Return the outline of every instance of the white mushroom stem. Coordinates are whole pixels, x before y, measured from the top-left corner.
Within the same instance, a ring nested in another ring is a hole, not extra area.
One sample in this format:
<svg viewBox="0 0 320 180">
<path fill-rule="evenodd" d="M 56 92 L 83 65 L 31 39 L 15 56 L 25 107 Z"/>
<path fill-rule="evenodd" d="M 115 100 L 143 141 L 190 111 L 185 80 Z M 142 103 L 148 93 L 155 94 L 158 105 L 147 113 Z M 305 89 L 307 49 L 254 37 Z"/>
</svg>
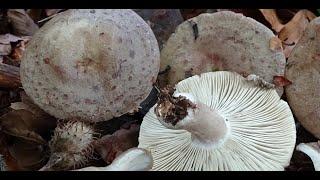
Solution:
<svg viewBox="0 0 320 180">
<path fill-rule="evenodd" d="M 131 148 L 123 153 L 115 159 L 114 160 L 109 166 L 103 167 L 93 167 L 93 166 L 80 169 L 76 170 L 77 171 L 146 171 L 151 169 L 153 165 L 153 160 L 151 154 L 147 151 L 143 149 L 139 148 Z"/>
<path fill-rule="evenodd" d="M 320 141 L 316 142 L 306 143 L 300 143 L 296 148 L 297 150 L 302 152 L 309 156 L 313 163 L 314 167 L 316 171 L 320 171 Z"/>
<path fill-rule="evenodd" d="M 165 126 L 169 128 L 176 129 L 182 129 L 186 130 L 191 133 L 191 138 L 194 143 L 201 144 L 208 147 L 217 146 L 221 145 L 227 138 L 229 130 L 227 120 L 220 115 L 218 111 L 213 109 L 201 102 L 196 100 L 191 94 L 187 93 L 178 93 L 173 95 L 176 97 L 183 96 L 197 106 L 194 108 L 188 108 L 187 111 L 188 114 L 175 125 L 170 124 L 162 119 L 161 114 L 162 113 L 160 107 L 158 110 L 160 117 L 158 117 L 161 123 Z"/>
</svg>

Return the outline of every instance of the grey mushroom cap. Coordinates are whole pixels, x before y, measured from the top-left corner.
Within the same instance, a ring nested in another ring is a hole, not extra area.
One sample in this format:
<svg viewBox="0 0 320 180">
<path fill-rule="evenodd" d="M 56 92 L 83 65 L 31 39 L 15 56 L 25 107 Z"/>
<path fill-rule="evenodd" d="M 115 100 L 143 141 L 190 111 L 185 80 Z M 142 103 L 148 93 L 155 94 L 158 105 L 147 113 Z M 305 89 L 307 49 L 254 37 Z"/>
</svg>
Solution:
<svg viewBox="0 0 320 180">
<path fill-rule="evenodd" d="M 196 105 L 195 109 L 188 109 L 188 115 L 176 124 L 169 124 L 161 119 L 155 112 L 155 108 L 160 106 L 155 105 L 147 114 L 144 118 L 140 128 L 139 141 L 138 147 L 143 148 L 150 151 L 153 157 L 154 163 L 152 170 L 182 170 L 225 171 L 284 170 L 284 167 L 288 166 L 295 146 L 296 138 L 296 132 L 294 120 L 292 113 L 287 103 L 281 100 L 274 88 L 262 88 L 253 82 L 247 80 L 237 73 L 222 71 L 210 72 L 196 75 L 179 82 L 176 86 L 175 97 L 183 96 Z M 161 115 L 162 111 L 156 111 Z"/>
<path fill-rule="evenodd" d="M 33 100 L 36 104 L 50 114 L 60 119 L 76 118 L 94 122 L 107 120 L 138 110 L 140 104 L 149 94 L 158 74 L 160 62 L 160 54 L 157 41 L 150 27 L 141 17 L 131 10 L 123 9 L 84 9 L 78 10 L 72 9 L 57 15 L 47 23 L 36 33 L 28 44 L 21 63 L 21 79 L 24 90 Z"/>
<path fill-rule="evenodd" d="M 287 62 L 285 77 L 293 83 L 285 88 L 285 89 L 288 102 L 294 114 L 303 127 L 311 133 L 318 138 L 320 138 L 320 73 L 319 75 L 320 69 L 320 16 L 311 21 L 304 32 L 301 38 L 293 50 Z"/>
<path fill-rule="evenodd" d="M 233 71 L 242 74 L 254 74 L 259 76 L 268 82 L 273 83 L 273 76 L 283 76 L 284 74 L 286 60 L 282 49 L 270 49 L 270 40 L 275 37 L 272 31 L 262 24 L 253 19 L 240 14 L 229 11 L 223 11 L 210 14 L 205 13 L 190 19 L 179 25 L 175 31 L 168 40 L 161 52 L 161 60 L 160 71 L 164 71 L 166 68 L 171 67 L 167 75 L 162 75 L 159 78 L 163 84 L 167 84 L 174 85 L 180 81 L 190 76 L 207 72 L 218 71 Z M 283 94 L 283 87 L 277 87 L 277 91 L 280 96 Z"/>
</svg>

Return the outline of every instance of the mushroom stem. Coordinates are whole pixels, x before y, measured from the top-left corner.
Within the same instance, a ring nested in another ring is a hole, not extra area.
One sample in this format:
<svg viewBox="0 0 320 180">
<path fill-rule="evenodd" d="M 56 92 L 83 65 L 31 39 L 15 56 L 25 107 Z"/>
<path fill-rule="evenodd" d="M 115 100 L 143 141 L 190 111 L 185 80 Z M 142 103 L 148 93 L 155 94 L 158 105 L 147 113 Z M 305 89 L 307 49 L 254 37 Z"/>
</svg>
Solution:
<svg viewBox="0 0 320 180">
<path fill-rule="evenodd" d="M 161 123 L 165 126 L 172 129 L 182 129 L 186 130 L 191 133 L 192 142 L 202 145 L 206 147 L 219 146 L 225 141 L 229 131 L 228 125 L 226 119 L 220 115 L 218 111 L 213 109 L 197 100 L 189 93 L 177 93 L 172 96 L 171 99 L 164 100 L 160 100 L 155 110 L 158 118 Z M 181 116 L 182 113 L 186 116 Z M 190 105 L 183 105 L 187 103 Z"/>
<path fill-rule="evenodd" d="M 94 167 L 92 166 L 76 170 L 74 171 L 147 171 L 151 169 L 153 165 L 153 161 L 152 156 L 147 150 L 140 148 L 132 148 L 124 152 L 113 161 L 109 166 L 103 167 Z"/>
<path fill-rule="evenodd" d="M 320 171 L 320 141 L 316 142 L 306 143 L 300 143 L 296 148 L 297 150 L 302 152 L 309 156 L 313 163 L 315 170 L 316 171 Z"/>
</svg>

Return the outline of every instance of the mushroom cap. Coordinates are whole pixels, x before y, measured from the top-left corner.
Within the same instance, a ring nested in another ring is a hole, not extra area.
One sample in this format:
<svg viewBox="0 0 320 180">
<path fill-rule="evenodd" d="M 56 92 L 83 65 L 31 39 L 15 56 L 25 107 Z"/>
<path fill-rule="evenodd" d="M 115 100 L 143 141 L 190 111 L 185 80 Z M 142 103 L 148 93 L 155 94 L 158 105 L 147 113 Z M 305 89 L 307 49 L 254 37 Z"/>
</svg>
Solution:
<svg viewBox="0 0 320 180">
<path fill-rule="evenodd" d="M 301 123 L 303 127 L 314 135 L 318 138 L 320 138 L 320 76 L 319 71 L 320 73 L 320 18 L 315 18 L 317 19 L 312 20 L 304 32 L 301 38 L 291 53 L 290 57 L 288 59 L 286 70 L 285 77 L 293 83 L 285 88 L 285 89 L 288 102 L 293 112 L 297 119 Z"/>
<path fill-rule="evenodd" d="M 288 165 L 294 149 L 296 138 L 296 131 L 293 116 L 287 103 L 280 99 L 278 95 L 274 89 L 264 89 L 253 84 L 252 81 L 248 81 L 239 74 L 225 71 L 210 72 L 188 78 L 182 81 L 177 84 L 175 93 L 189 93 L 199 101 L 213 109 L 218 111 L 221 116 L 228 120 L 229 133 L 223 144 L 212 147 L 197 143 L 197 141 L 192 141 L 190 132 L 183 129 L 176 130 L 167 128 L 160 123 L 154 111 L 155 106 L 151 109 L 144 118 L 140 128 L 139 143 L 139 147 L 150 151 L 154 159 L 153 170 L 237 170 L 284 170 L 284 167 Z"/>
<path fill-rule="evenodd" d="M 21 81 L 26 92 L 34 101 L 38 105 L 47 112 L 57 118 L 65 119 L 76 118 L 91 121 L 104 121 L 138 109 L 139 105 L 149 94 L 158 74 L 160 62 L 160 55 L 156 38 L 147 23 L 132 10 L 120 9 L 86 9 L 76 10 L 72 9 L 61 13 L 48 22 L 36 33 L 28 44 L 21 63 Z"/>
<path fill-rule="evenodd" d="M 193 75 L 220 70 L 233 71 L 242 74 L 256 74 L 271 84 L 273 81 L 273 76 L 283 76 L 284 74 L 286 60 L 282 49 L 270 50 L 270 40 L 275 37 L 272 31 L 262 24 L 251 18 L 229 11 L 223 11 L 210 14 L 205 13 L 186 21 L 179 25 L 174 34 L 171 35 L 161 52 L 161 60 L 160 71 L 165 70 L 169 64 L 171 68 L 167 75 L 159 78 L 163 85 L 167 83 L 173 85 L 182 80 Z M 283 94 L 283 87 L 278 87 L 277 90 L 280 96 Z"/>
</svg>

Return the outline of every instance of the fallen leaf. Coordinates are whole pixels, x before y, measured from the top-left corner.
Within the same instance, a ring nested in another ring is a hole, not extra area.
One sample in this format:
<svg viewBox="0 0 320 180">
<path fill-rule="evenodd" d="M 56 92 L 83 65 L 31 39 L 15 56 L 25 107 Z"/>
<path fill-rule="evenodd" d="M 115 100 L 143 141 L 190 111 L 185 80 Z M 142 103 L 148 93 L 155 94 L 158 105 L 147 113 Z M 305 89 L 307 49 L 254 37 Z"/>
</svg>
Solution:
<svg viewBox="0 0 320 180">
<path fill-rule="evenodd" d="M 0 34 L 5 34 L 10 32 L 10 29 L 7 17 L 6 16 L 6 10 L 4 9 L 0 9 L 0 25 L 1 23 L 0 30 Z"/>
<path fill-rule="evenodd" d="M 9 146 L 7 142 L 8 142 L 8 136 L 2 132 L 0 130 L 0 153 L 2 156 L 3 163 L 5 164 L 5 171 L 16 171 L 21 170 L 21 168 L 17 163 L 17 162 L 11 155 L 8 149 Z"/>
<path fill-rule="evenodd" d="M 29 9 L 26 11 L 30 18 L 35 22 L 39 21 L 41 18 L 41 14 L 42 16 L 43 9 Z"/>
<path fill-rule="evenodd" d="M 37 170 L 39 169 L 46 164 L 46 162 L 48 159 L 48 149 L 46 149 L 46 146 L 32 142 L 33 141 L 28 141 L 21 139 L 14 139 L 13 142 L 8 148 L 10 154 L 16 161 L 18 166 L 23 170 Z"/>
<path fill-rule="evenodd" d="M 39 29 L 38 25 L 34 23 L 34 22 L 25 11 L 24 9 L 9 9 L 7 13 L 7 15 L 9 22 L 12 26 L 13 30 L 13 34 L 21 36 L 31 36 Z"/>
<path fill-rule="evenodd" d="M 286 58 L 289 57 L 292 50 L 295 46 L 301 37 L 306 28 L 309 23 L 309 19 L 307 19 L 313 17 L 310 15 L 311 12 L 307 10 L 300 10 L 299 12 L 295 14 L 291 21 L 288 22 L 278 34 L 279 39 L 283 42 L 284 51 Z M 305 14 L 310 14 L 308 15 L 308 16 Z"/>
<path fill-rule="evenodd" d="M 180 11 L 182 15 L 184 20 L 186 20 L 197 16 L 201 14 L 201 13 L 205 13 L 207 9 L 180 9 Z"/>
<path fill-rule="evenodd" d="M 33 127 L 32 127 L 30 122 L 32 122 L 34 118 L 33 114 L 31 112 L 24 110 L 13 110 L 6 114 L 1 117 L 0 118 L 0 125 L 1 131 L 9 135 L 22 138 L 31 141 L 41 144 L 46 144 L 46 142 L 40 135 L 35 132 Z"/>
<path fill-rule="evenodd" d="M 22 53 L 25 51 L 26 45 L 29 42 L 27 41 L 20 41 L 13 49 L 10 55 L 11 58 L 15 60 L 18 60 L 20 63 L 20 61 L 22 57 Z"/>
<path fill-rule="evenodd" d="M 119 155 L 123 152 L 129 149 L 138 145 L 138 139 L 140 126 L 136 124 L 130 124 L 129 126 L 125 126 L 111 135 L 106 135 L 99 139 L 95 144 L 95 150 L 99 153 L 103 160 L 109 164 Z"/>
<path fill-rule="evenodd" d="M 11 103 L 11 109 L 16 110 L 25 110 L 32 113 L 34 118 L 28 122 L 30 127 L 32 127 L 34 131 L 42 136 L 45 136 L 52 130 L 56 127 L 56 119 L 37 106 L 26 94 L 23 90 L 20 93 L 21 102 L 19 102 Z"/>
<path fill-rule="evenodd" d="M 9 55 L 12 51 L 12 43 L 18 43 L 19 45 L 19 41 L 24 41 L 26 43 L 28 40 L 29 42 L 30 37 L 26 36 L 24 37 L 20 37 L 7 33 L 8 34 L 0 35 L 0 55 Z"/>
<path fill-rule="evenodd" d="M 163 45 L 168 39 L 170 36 L 175 30 L 177 26 L 183 22 L 183 18 L 179 10 L 177 9 L 134 9 L 134 11 L 146 21 L 149 25 L 153 31 L 155 35 L 159 45 L 160 49 L 162 49 Z"/>
<path fill-rule="evenodd" d="M 22 39 L 22 38 L 11 34 L 7 33 L 8 34 L 0 35 L 0 44 L 5 44 L 10 45 L 11 42 L 17 42 L 24 39 Z"/>
<path fill-rule="evenodd" d="M 0 44 L 0 55 L 9 55 L 11 52 L 11 45 L 4 44 Z"/>
<path fill-rule="evenodd" d="M 273 84 L 274 84 L 278 87 L 283 87 L 291 84 L 293 83 L 284 77 L 282 76 L 274 76 L 273 79 Z"/>
<path fill-rule="evenodd" d="M 62 10 L 64 9 L 45 9 L 45 12 L 47 16 L 51 16 L 61 11 Z"/>
<path fill-rule="evenodd" d="M 282 47 L 282 43 L 280 39 L 277 37 L 272 37 L 270 40 L 269 45 L 271 50 L 274 51 L 279 51 L 283 49 Z"/>
<path fill-rule="evenodd" d="M 287 58 L 289 57 L 292 50 L 295 46 L 301 37 L 303 33 L 310 21 L 316 17 L 311 11 L 307 10 L 301 10 L 297 12 L 289 22 L 284 25 L 281 22 L 277 15 L 275 10 L 273 9 L 260 9 L 261 12 L 264 16 L 267 21 L 271 24 L 273 30 L 274 29 L 278 34 L 278 38 L 282 41 L 282 45 L 286 59 Z"/>
<path fill-rule="evenodd" d="M 281 22 L 281 21 L 278 17 L 276 13 L 276 10 L 274 9 L 259 9 L 260 11 L 268 22 L 269 22 L 272 27 L 272 29 L 276 31 L 276 32 L 280 32 L 281 30 L 284 26 Z"/>
<path fill-rule="evenodd" d="M 0 109 L 5 108 L 10 106 L 10 95 L 8 91 L 4 91 L 0 90 Z M 1 113 L 0 115 L 1 117 Z"/>
<path fill-rule="evenodd" d="M 21 87 L 20 74 L 19 67 L 14 66 L 2 63 L 0 63 L 0 87 L 8 89 L 13 89 Z"/>
</svg>

